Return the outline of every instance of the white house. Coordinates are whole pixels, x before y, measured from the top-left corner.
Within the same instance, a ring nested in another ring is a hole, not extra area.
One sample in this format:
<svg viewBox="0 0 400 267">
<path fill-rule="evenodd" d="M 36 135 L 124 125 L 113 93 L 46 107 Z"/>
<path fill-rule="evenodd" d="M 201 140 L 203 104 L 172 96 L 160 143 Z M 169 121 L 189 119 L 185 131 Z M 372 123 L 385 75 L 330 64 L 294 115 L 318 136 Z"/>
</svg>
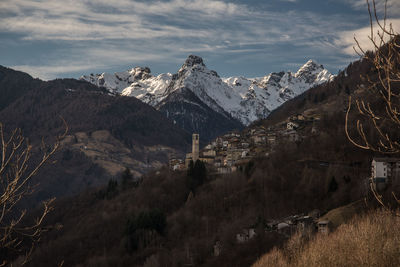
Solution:
<svg viewBox="0 0 400 267">
<path fill-rule="evenodd" d="M 385 188 L 388 183 L 397 176 L 400 172 L 400 158 L 375 158 L 372 160 L 371 167 L 371 179 L 375 189 L 377 190 L 381 190 Z"/>
</svg>

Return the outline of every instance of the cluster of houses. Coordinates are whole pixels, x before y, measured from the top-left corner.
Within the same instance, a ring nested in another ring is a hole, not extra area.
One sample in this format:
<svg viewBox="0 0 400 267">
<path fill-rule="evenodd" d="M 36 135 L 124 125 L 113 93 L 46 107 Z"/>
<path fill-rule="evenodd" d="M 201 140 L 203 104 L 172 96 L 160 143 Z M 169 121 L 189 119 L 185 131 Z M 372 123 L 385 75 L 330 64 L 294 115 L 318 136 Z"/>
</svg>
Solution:
<svg viewBox="0 0 400 267">
<path fill-rule="evenodd" d="M 173 170 L 183 170 L 187 168 L 190 161 L 200 160 L 214 167 L 221 174 L 234 172 L 239 168 L 244 166 L 254 157 L 260 155 L 267 155 L 274 150 L 278 140 L 282 140 L 294 142 L 298 142 L 302 140 L 302 135 L 298 132 L 308 124 L 313 124 L 309 134 L 317 134 L 317 129 L 313 123 L 320 118 L 307 117 L 300 115 L 291 116 L 288 120 L 283 123 L 278 124 L 273 127 L 266 128 L 262 126 L 254 127 L 246 130 L 240 133 L 236 132 L 229 133 L 217 138 L 206 146 L 201 151 L 199 148 L 199 134 L 193 134 L 192 139 L 192 152 L 187 154 L 185 160 L 174 158 L 170 159 L 170 168 Z"/>
<path fill-rule="evenodd" d="M 283 234 L 288 235 L 294 234 L 296 232 L 308 233 L 311 232 L 318 232 L 324 234 L 329 233 L 329 220 L 320 220 L 320 211 L 316 210 L 307 215 L 302 214 L 290 216 L 282 219 L 267 222 L 264 228 L 266 232 L 276 231 Z M 236 239 L 238 243 L 241 243 L 247 241 L 256 235 L 255 228 L 251 228 L 247 229 L 243 229 L 243 232 L 236 235 Z"/>
<path fill-rule="evenodd" d="M 300 232 L 306 234 L 311 233 L 329 234 L 330 221 L 320 219 L 320 213 L 318 210 L 314 210 L 307 215 L 302 214 L 300 215 L 295 215 L 291 216 L 281 219 L 268 222 L 263 226 L 263 231 L 268 232 L 274 231 L 284 235 L 288 237 L 295 233 Z M 249 228 L 245 228 L 240 232 L 236 234 L 236 243 L 243 243 L 247 242 L 252 239 L 257 235 L 256 227 L 251 227 Z M 214 245 L 214 256 L 219 256 L 223 249 L 222 243 L 218 240 Z"/>
<path fill-rule="evenodd" d="M 328 220 L 321 218 L 318 210 L 314 210 L 307 215 L 302 214 L 290 216 L 282 219 L 268 222 L 264 228 L 265 231 L 276 231 L 285 235 L 289 236 L 297 232 L 308 233 L 313 233 L 317 232 L 323 234 L 328 234 L 330 230 L 331 222 Z M 374 189 L 378 191 L 382 191 L 400 175 L 400 158 L 374 158 L 371 163 L 371 173 L 370 182 Z M 236 240 L 239 244 L 245 242 L 256 236 L 256 227 L 250 227 L 242 230 L 240 233 L 236 234 Z"/>
</svg>

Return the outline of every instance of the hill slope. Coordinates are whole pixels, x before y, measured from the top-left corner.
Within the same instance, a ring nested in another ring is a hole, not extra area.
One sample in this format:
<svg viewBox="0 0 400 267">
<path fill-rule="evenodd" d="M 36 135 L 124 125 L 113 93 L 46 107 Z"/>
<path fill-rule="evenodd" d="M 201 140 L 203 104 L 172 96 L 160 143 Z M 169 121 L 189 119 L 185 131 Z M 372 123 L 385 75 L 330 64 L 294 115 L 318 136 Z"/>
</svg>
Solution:
<svg viewBox="0 0 400 267">
<path fill-rule="evenodd" d="M 0 111 L 6 107 L 14 101 L 23 94 L 31 89 L 39 86 L 43 82 L 37 79 L 34 79 L 29 75 L 25 73 L 17 71 L 4 67 L 0 65 L 0 88 L 1 92 L 0 105 Z"/>
<path fill-rule="evenodd" d="M 55 164 L 47 165 L 36 179 L 41 181 L 42 197 L 67 195 L 80 192 L 89 186 L 94 186 L 105 183 L 111 178 L 118 175 L 127 167 L 133 171 L 134 176 L 138 177 L 152 168 L 157 168 L 168 161 L 169 155 L 174 154 L 183 155 L 190 142 L 190 135 L 179 128 L 153 108 L 134 98 L 120 96 L 116 97 L 111 96 L 105 91 L 87 82 L 70 79 L 57 80 L 46 82 L 32 79 L 28 75 L 8 69 L 2 80 L 8 82 L 0 89 L 1 93 L 12 92 L 6 107 L 0 111 L 0 121 L 6 126 L 6 130 L 11 130 L 18 127 L 37 149 L 42 137 L 50 144 L 55 136 L 63 131 L 63 125 L 60 116 L 64 118 L 68 125 L 69 131 L 62 148 L 54 158 L 58 160 Z M 36 150 L 37 155 L 41 154 Z"/>
</svg>

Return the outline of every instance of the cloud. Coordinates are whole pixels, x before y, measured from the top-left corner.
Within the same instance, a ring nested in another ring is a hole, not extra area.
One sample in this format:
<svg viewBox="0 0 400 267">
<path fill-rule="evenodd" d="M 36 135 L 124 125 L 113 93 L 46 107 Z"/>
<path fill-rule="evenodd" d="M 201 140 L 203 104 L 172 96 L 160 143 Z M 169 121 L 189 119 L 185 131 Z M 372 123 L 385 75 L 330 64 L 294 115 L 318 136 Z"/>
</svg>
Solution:
<svg viewBox="0 0 400 267">
<path fill-rule="evenodd" d="M 344 31 L 339 31 L 337 34 L 337 38 L 334 43 L 339 47 L 341 47 L 341 49 L 345 54 L 353 56 L 357 54 L 353 48 L 357 45 L 354 39 L 355 37 L 363 50 L 373 50 L 374 48 L 373 44 L 370 39 L 371 34 L 371 30 L 370 26 L 362 26 L 364 27 L 354 28 Z M 383 20 L 386 9 L 387 19 L 387 28 L 391 23 L 395 33 L 400 34 L 400 1 L 396 0 L 391 0 L 387 1 L 387 5 L 385 7 L 385 1 L 379 1 L 381 0 L 375 2 L 376 12 L 381 25 L 383 25 Z M 357 10 L 365 10 L 367 13 L 367 4 L 365 0 L 342 0 Z M 379 31 L 379 27 L 377 23 L 373 17 L 374 40 L 376 40 L 378 36 L 378 32 L 382 32 L 381 30 Z M 374 7 L 373 1 L 369 0 L 371 12 L 374 17 Z M 385 40 L 389 40 L 387 34 Z M 365 25 L 367 25 L 368 21 L 366 21 Z M 356 51 L 359 51 L 358 47 Z"/>
<path fill-rule="evenodd" d="M 215 0 L 194 0 L 148 1 L 144 2 L 124 0 L 97 0 L 94 5 L 92 1 L 55 0 L 51 1 L 9 0 L 3 0 L 0 4 L 0 12 L 4 14 L 0 16 L 0 31 L 22 34 L 26 40 L 56 40 L 79 41 L 102 40 L 129 40 L 167 38 L 215 40 L 226 39 L 233 41 L 242 41 L 247 38 L 253 38 L 258 41 L 273 42 L 279 42 L 282 36 L 311 35 L 324 32 L 322 27 L 332 28 L 330 20 L 322 20 L 309 13 L 297 14 L 291 11 L 276 13 L 265 10 L 252 10 L 247 6 Z M 336 20 L 336 26 L 340 28 L 340 20 Z M 305 28 L 301 33 L 297 32 L 301 27 Z"/>
<path fill-rule="evenodd" d="M 351 23 L 351 16 L 345 18 L 341 15 L 322 16 L 311 12 L 281 11 L 271 11 L 267 8 L 257 9 L 246 4 L 230 3 L 219 0 L 173 0 L 165 1 L 99 0 L 95 1 L 87 0 L 54 0 L 50 1 L 38 0 L 1 0 L 0 5 L 0 32 L 18 35 L 21 42 L 52 46 L 60 45 L 65 48 L 61 52 L 57 49 L 48 51 L 44 59 L 37 63 L 36 71 L 33 63 L 14 64 L 42 78 L 53 78 L 63 74 L 129 64 L 149 64 L 156 61 L 173 62 L 192 53 L 228 55 L 227 56 L 256 52 L 255 58 L 266 53 L 274 46 L 283 47 L 290 44 L 327 54 L 343 50 L 343 45 L 331 40 L 340 40 L 336 32 L 344 33 L 355 26 Z M 281 53 L 287 53 L 281 49 Z"/>
<path fill-rule="evenodd" d="M 45 64 L 27 64 L 10 66 L 11 68 L 29 73 L 31 76 L 45 80 L 53 79 L 61 76 L 65 73 L 79 73 L 82 75 L 88 72 L 91 72 L 96 69 L 106 69 L 116 65 L 130 65 L 134 67 L 137 65 L 131 65 L 134 62 L 138 63 L 147 64 L 156 61 L 163 60 L 173 61 L 173 54 L 152 54 L 141 51 L 133 51 L 125 47 L 119 47 L 117 48 L 112 45 L 106 45 L 99 47 L 94 47 L 88 50 L 83 51 L 78 49 L 67 57 L 59 59 L 56 55 L 50 55 Z"/>
<path fill-rule="evenodd" d="M 388 0 L 387 3 L 386 7 L 387 15 L 390 17 L 399 17 L 400 11 L 400 1 L 396 0 Z M 365 0 L 343 0 L 346 2 L 354 8 L 354 9 L 359 10 L 363 10 L 367 11 L 367 4 Z M 382 18 L 385 11 L 385 2 L 387 1 L 381 0 L 376 0 L 375 3 L 376 10 L 378 15 Z M 371 11 L 373 11 L 373 1 L 369 0 Z"/>
<path fill-rule="evenodd" d="M 31 75 L 32 77 L 41 79 L 46 80 L 54 79 L 57 75 L 57 74 L 73 72 L 80 71 L 87 71 L 96 67 L 97 66 L 93 64 L 83 65 L 70 64 L 72 65 L 49 65 L 45 66 L 29 65 L 19 65 L 11 66 L 11 68 L 17 70 L 25 72 Z"/>
<path fill-rule="evenodd" d="M 245 15 L 247 11 L 244 6 L 212 0 L 175 0 L 167 2 L 143 2 L 122 0 L 108 1 L 102 0 L 96 1 L 95 5 L 90 1 L 55 0 L 51 1 L 5 0 L 0 3 L 1 14 L 0 19 L 0 31 L 12 32 L 25 34 L 25 39 L 32 40 L 88 40 L 111 39 L 145 39 L 161 37 L 207 37 L 207 31 L 198 30 L 194 32 L 182 27 L 160 23 L 160 18 L 154 20 L 154 16 L 164 17 L 168 23 L 168 17 L 175 16 L 194 20 L 207 19 L 216 19 L 222 16 L 233 16 Z"/>
<path fill-rule="evenodd" d="M 342 51 L 346 54 L 351 55 L 356 55 L 357 53 L 355 52 L 353 47 L 357 46 L 356 45 L 356 41 L 353 39 L 356 38 L 359 43 L 361 47 L 364 51 L 369 50 L 373 50 L 374 46 L 369 38 L 371 34 L 371 27 L 364 27 L 349 31 L 338 32 L 338 39 L 334 41 L 336 45 L 342 47 Z M 390 24 L 390 22 L 397 33 L 400 29 L 400 19 L 392 19 L 387 22 Z M 379 30 L 377 23 L 374 23 L 373 27 L 374 31 L 374 38 L 376 41 L 378 37 L 377 34 Z M 387 34 L 385 40 L 387 41 L 389 36 Z M 360 52 L 358 48 L 356 50 Z"/>
</svg>

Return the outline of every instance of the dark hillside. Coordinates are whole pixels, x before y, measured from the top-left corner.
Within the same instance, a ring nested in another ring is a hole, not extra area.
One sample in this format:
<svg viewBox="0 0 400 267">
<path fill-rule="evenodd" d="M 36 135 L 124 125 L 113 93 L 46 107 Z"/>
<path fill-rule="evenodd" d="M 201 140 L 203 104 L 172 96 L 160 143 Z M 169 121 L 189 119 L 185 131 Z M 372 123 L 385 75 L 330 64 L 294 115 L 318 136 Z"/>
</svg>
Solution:
<svg viewBox="0 0 400 267">
<path fill-rule="evenodd" d="M 42 138 L 50 145 L 56 136 L 64 131 L 64 126 L 60 116 L 64 118 L 69 128 L 68 135 L 64 141 L 62 147 L 53 158 L 54 164 L 47 164 L 35 178 L 40 184 L 34 197 L 37 201 L 51 197 L 76 194 L 88 187 L 104 184 L 112 177 L 117 176 L 127 167 L 131 169 L 136 178 L 142 174 L 167 162 L 170 154 L 183 154 L 189 145 L 190 135 L 176 126 L 153 108 L 134 98 L 112 96 L 103 90 L 86 82 L 72 79 L 59 79 L 46 82 L 32 79 L 29 75 L 6 68 L 0 68 L 0 81 L 3 105 L 0 111 L 0 120 L 5 126 L 6 133 L 15 128 L 21 128 L 24 135 L 35 148 L 32 164 L 40 154 L 39 149 Z M 36 204 L 34 200 L 29 204 Z"/>
<path fill-rule="evenodd" d="M 138 187 L 109 186 L 100 191 L 83 194 L 77 198 L 63 200 L 57 203 L 55 211 L 49 217 L 46 224 L 51 227 L 62 224 L 62 230 L 53 230 L 45 236 L 35 252 L 30 266 L 53 266 L 64 260 L 64 266 L 106 266 L 110 264 L 117 266 L 141 266 L 152 261 L 163 266 L 179 266 L 190 264 L 197 266 L 249 266 L 261 255 L 275 246 L 280 246 L 288 237 L 284 234 L 280 234 L 275 231 L 263 233 L 265 222 L 318 209 L 323 213 L 330 209 L 361 198 L 364 192 L 359 186 L 369 170 L 365 164 L 354 168 L 352 164 L 323 166 L 318 163 L 300 162 L 290 146 L 286 147 L 280 153 L 265 159 L 255 159 L 254 164 L 248 172 L 219 176 L 208 176 L 205 184 L 197 188 L 195 194 L 190 193 L 187 174 L 183 172 L 172 172 L 166 169 L 147 175 Z M 158 210 L 166 217 L 166 229 L 162 234 L 151 229 L 141 228 L 139 221 L 143 213 Z M 236 235 L 249 228 L 255 228 L 258 234 L 255 238 L 244 243 L 237 243 Z M 221 254 L 217 257 L 213 256 L 214 246 L 218 240 L 222 246 Z M 336 179 L 338 186 L 333 189 L 329 186 L 331 179 Z M 109 192 L 109 197 L 103 198 L 101 192 Z M 133 231 L 127 231 L 132 223 Z"/>
<path fill-rule="evenodd" d="M 30 137 L 53 136 L 61 130 L 62 124 L 59 115 L 65 119 L 72 133 L 77 132 L 89 132 L 99 130 L 109 130 L 113 136 L 122 141 L 129 146 L 138 145 L 151 145 L 162 144 L 184 150 L 190 139 L 189 135 L 181 130 L 151 107 L 134 98 L 109 96 L 98 88 L 86 82 L 68 79 L 45 82 L 38 88 L 32 89 L 6 108 L 0 114 L 0 120 L 9 127 L 19 127 L 23 129 L 25 135 Z"/>
<path fill-rule="evenodd" d="M 191 133 L 199 133 L 201 141 L 208 142 L 216 137 L 234 129 L 238 130 L 243 128 L 243 126 L 238 120 L 231 117 L 228 113 L 224 114 L 221 114 L 213 110 L 201 101 L 193 92 L 186 88 L 182 88 L 181 90 L 171 94 L 157 106 L 157 109 L 167 116 L 169 118 L 173 120 L 185 130 Z"/>
<path fill-rule="evenodd" d="M 30 90 L 39 86 L 44 82 L 38 79 L 34 79 L 29 75 L 25 73 L 7 68 L 0 65 L 0 92 L 1 96 L 0 101 L 0 111 L 6 107 L 22 95 Z"/>
</svg>

